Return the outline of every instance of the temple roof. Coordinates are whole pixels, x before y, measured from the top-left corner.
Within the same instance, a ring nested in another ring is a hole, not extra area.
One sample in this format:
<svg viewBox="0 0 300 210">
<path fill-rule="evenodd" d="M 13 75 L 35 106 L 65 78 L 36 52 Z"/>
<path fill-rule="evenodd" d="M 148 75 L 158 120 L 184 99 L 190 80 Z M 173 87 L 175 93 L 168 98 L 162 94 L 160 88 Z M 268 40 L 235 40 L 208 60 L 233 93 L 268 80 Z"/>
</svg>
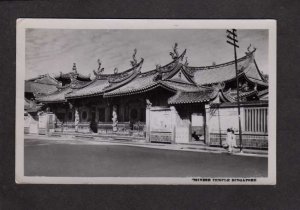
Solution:
<svg viewBox="0 0 300 210">
<path fill-rule="evenodd" d="M 188 71 L 192 72 L 194 76 L 194 80 L 198 85 L 202 85 L 213 84 L 232 80 L 236 78 L 235 66 L 234 61 L 229 62 L 217 65 L 202 67 L 187 67 Z M 245 74 L 248 79 L 252 82 L 257 83 L 261 85 L 268 86 L 268 85 L 264 78 L 257 67 L 254 57 L 253 52 L 243 57 L 238 60 L 238 65 L 239 75 Z"/>
<path fill-rule="evenodd" d="M 221 91 L 222 96 L 223 100 L 223 101 L 228 102 L 236 102 L 237 100 L 237 91 L 235 90 L 229 90 L 225 92 Z M 248 97 L 252 96 L 256 96 L 258 93 L 258 91 L 256 90 L 251 90 L 247 91 L 240 91 L 239 93 L 239 97 L 241 101 L 243 101 Z"/>
<path fill-rule="evenodd" d="M 135 66 L 123 72 L 115 74 L 100 74 L 92 81 L 85 85 L 81 88 L 73 89 L 71 92 L 66 95 L 66 98 L 78 98 L 91 96 L 102 95 L 104 92 L 116 89 L 121 86 L 125 85 L 135 78 L 140 72 L 141 67 L 143 63 L 143 59 L 141 59 L 141 61 Z"/>
<path fill-rule="evenodd" d="M 60 102 L 64 102 L 66 101 L 65 96 L 68 93 L 72 91 L 73 90 L 69 87 L 64 87 L 66 88 L 61 88 L 56 91 L 53 93 L 47 95 L 43 95 L 36 98 L 37 101 L 44 103 L 51 103 Z"/>
<path fill-rule="evenodd" d="M 76 89 L 71 90 L 66 96 L 66 98 L 78 98 L 90 96 L 94 96 L 103 94 L 103 89 L 109 85 L 108 80 L 104 79 L 94 79 L 93 81 L 89 83 L 86 87 L 82 88 Z"/>
<path fill-rule="evenodd" d="M 180 104 L 193 103 L 197 103 L 206 102 L 211 100 L 215 98 L 218 92 L 218 91 L 213 88 L 209 89 L 204 89 L 204 88 L 201 90 L 190 92 L 185 92 L 179 91 L 173 96 L 168 99 L 168 104 Z"/>
<path fill-rule="evenodd" d="M 34 82 L 42 84 L 51 85 L 59 85 L 59 81 L 58 81 L 53 77 L 48 74 L 44 74 L 46 75 L 40 75 L 34 78 L 32 78 L 25 81 L 30 82 Z"/>
<path fill-rule="evenodd" d="M 134 94 L 148 91 L 158 87 L 162 87 L 176 93 L 170 100 L 170 104 L 183 103 L 193 103 L 211 100 L 218 95 L 216 89 L 221 90 L 215 87 L 213 88 L 206 88 L 209 86 L 234 80 L 236 78 L 235 65 L 234 61 L 229 62 L 217 65 L 201 67 L 194 67 L 188 66 L 187 62 L 183 64 L 182 61 L 186 52 L 186 49 L 181 55 L 175 56 L 171 62 L 163 66 L 157 66 L 156 69 L 141 73 L 143 58 L 139 63 L 135 62 L 132 68 L 122 72 L 113 74 L 104 74 L 102 72 L 95 72 L 96 78 L 91 81 L 81 81 L 73 77 L 69 78 L 72 80 L 70 86 L 66 86 L 55 92 L 46 96 L 39 97 L 39 100 L 45 102 L 64 101 L 67 99 L 80 98 L 101 95 L 105 97 L 110 97 Z M 243 76 L 249 81 L 267 88 L 269 84 L 261 74 L 254 59 L 254 51 L 248 53 L 243 57 L 238 60 L 239 77 Z M 222 92 L 225 101 L 229 101 L 234 102 L 236 98 L 234 91 Z M 240 97 L 245 98 L 252 94 L 257 95 L 257 91 L 252 90 L 247 92 L 242 92 Z"/>
<path fill-rule="evenodd" d="M 145 73 L 141 73 L 133 80 L 125 85 L 121 86 L 113 91 L 106 92 L 104 96 L 109 97 L 114 96 L 127 95 L 146 91 L 146 90 L 155 88 L 158 84 L 163 85 L 171 85 L 173 90 L 178 90 L 183 89 L 180 84 L 184 81 L 177 78 L 173 79 L 172 76 L 174 76 L 178 71 L 182 71 L 187 78 L 191 81 L 194 82 L 194 86 L 190 85 L 185 84 L 185 91 L 189 92 L 193 91 L 193 87 L 198 86 L 211 84 L 215 84 L 232 80 L 236 78 L 235 66 L 233 61 L 226 63 L 218 65 L 203 67 L 192 67 L 186 66 L 177 61 L 170 62 L 169 68 L 164 68 L 164 72 L 160 69 L 156 69 Z M 264 86 L 268 86 L 267 82 L 264 79 L 261 75 L 258 69 L 253 56 L 253 52 L 243 57 L 238 60 L 238 69 L 240 69 L 239 76 L 243 75 L 250 81 Z M 161 71 L 162 77 L 159 83 L 154 78 L 159 74 L 159 70 Z M 169 79 L 172 78 L 172 81 Z"/>
<path fill-rule="evenodd" d="M 49 94 L 55 92 L 57 90 L 57 86 L 55 85 L 45 84 L 37 82 L 31 81 L 25 81 L 25 92 L 29 93 L 33 93 L 33 95 L 45 94 Z"/>
<path fill-rule="evenodd" d="M 127 94 L 132 94 L 137 92 L 142 91 L 142 92 L 156 85 L 155 84 L 153 81 L 156 74 L 151 74 L 147 75 L 139 74 L 135 79 L 128 83 L 124 85 L 106 93 L 105 92 L 105 96 L 115 96 L 124 94 L 129 95 Z"/>
<path fill-rule="evenodd" d="M 37 111 L 41 110 L 42 104 L 38 104 L 34 101 L 29 100 L 25 98 L 24 99 L 24 110 L 30 113 L 33 112 L 39 112 Z"/>
</svg>

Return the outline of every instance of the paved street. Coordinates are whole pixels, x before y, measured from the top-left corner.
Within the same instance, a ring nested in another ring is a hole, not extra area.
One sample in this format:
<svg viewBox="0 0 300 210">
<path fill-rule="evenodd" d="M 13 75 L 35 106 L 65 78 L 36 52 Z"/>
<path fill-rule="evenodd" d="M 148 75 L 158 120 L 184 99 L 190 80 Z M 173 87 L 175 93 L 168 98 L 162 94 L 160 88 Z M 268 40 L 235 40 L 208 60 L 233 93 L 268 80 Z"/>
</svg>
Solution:
<svg viewBox="0 0 300 210">
<path fill-rule="evenodd" d="M 36 139 L 34 137 L 25 139 L 25 176 L 42 176 L 99 177 L 109 176 L 116 177 L 182 177 L 189 176 L 193 177 L 197 176 L 206 177 L 260 177 L 267 176 L 267 158 L 257 157 L 236 156 L 227 154 L 218 154 L 198 152 L 166 150 L 152 148 L 138 147 L 113 143 L 97 142 L 86 139 L 75 140 L 69 139 Z"/>
</svg>

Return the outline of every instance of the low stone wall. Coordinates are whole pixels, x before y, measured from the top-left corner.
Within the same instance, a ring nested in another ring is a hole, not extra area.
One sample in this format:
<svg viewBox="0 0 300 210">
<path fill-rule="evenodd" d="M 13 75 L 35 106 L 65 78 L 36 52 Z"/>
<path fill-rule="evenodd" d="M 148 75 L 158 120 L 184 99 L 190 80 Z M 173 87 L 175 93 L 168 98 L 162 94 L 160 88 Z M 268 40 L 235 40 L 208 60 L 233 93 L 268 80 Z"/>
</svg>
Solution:
<svg viewBox="0 0 300 210">
<path fill-rule="evenodd" d="M 268 135 L 264 134 L 243 134 L 242 139 L 242 144 L 243 148 L 266 149 L 268 148 Z M 220 134 L 216 133 L 210 133 L 210 141 L 209 145 L 214 146 L 220 146 L 220 143 L 223 144 L 226 142 L 226 138 L 227 134 L 223 133 Z M 236 134 L 236 145 L 238 146 L 240 145 L 239 136 L 240 135 Z"/>
</svg>

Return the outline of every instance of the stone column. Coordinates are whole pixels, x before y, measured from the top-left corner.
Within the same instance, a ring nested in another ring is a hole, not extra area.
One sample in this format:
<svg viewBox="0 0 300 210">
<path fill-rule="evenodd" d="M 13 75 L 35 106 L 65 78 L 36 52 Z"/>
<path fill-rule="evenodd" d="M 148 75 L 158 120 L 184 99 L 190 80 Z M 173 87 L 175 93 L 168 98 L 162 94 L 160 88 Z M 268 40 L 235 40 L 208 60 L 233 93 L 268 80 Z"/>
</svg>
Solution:
<svg viewBox="0 0 300 210">
<path fill-rule="evenodd" d="M 110 122 L 110 118 L 109 120 L 110 116 L 110 107 L 108 106 L 106 107 L 105 108 L 105 122 Z"/>
<path fill-rule="evenodd" d="M 146 107 L 146 141 L 149 142 L 150 142 L 150 108 L 152 107 Z"/>
<path fill-rule="evenodd" d="M 172 106 L 170 107 L 171 113 L 171 122 L 172 134 L 171 139 L 172 143 L 177 143 L 175 142 L 176 128 L 176 110 L 174 106 Z"/>
<path fill-rule="evenodd" d="M 117 106 L 115 105 L 113 106 L 112 117 L 112 123 L 113 131 L 116 132 L 117 130 L 118 119 L 117 118 Z"/>
<path fill-rule="evenodd" d="M 79 116 L 79 112 L 77 106 L 75 109 L 75 132 L 78 132 Z"/>
<path fill-rule="evenodd" d="M 210 118 L 211 120 L 210 111 L 210 104 L 205 104 L 205 142 L 208 146 L 210 143 Z"/>
</svg>

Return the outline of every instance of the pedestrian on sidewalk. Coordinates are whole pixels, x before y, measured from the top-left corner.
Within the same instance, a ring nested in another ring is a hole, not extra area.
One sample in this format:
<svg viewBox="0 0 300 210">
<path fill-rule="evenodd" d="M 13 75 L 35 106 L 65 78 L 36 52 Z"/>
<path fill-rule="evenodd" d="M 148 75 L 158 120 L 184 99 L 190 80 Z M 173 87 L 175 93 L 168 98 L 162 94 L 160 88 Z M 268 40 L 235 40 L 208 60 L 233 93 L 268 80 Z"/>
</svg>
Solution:
<svg viewBox="0 0 300 210">
<path fill-rule="evenodd" d="M 227 131 L 226 144 L 227 142 L 228 148 L 228 152 L 231 153 L 233 152 L 233 139 L 234 133 L 233 129 L 228 128 Z"/>
</svg>

